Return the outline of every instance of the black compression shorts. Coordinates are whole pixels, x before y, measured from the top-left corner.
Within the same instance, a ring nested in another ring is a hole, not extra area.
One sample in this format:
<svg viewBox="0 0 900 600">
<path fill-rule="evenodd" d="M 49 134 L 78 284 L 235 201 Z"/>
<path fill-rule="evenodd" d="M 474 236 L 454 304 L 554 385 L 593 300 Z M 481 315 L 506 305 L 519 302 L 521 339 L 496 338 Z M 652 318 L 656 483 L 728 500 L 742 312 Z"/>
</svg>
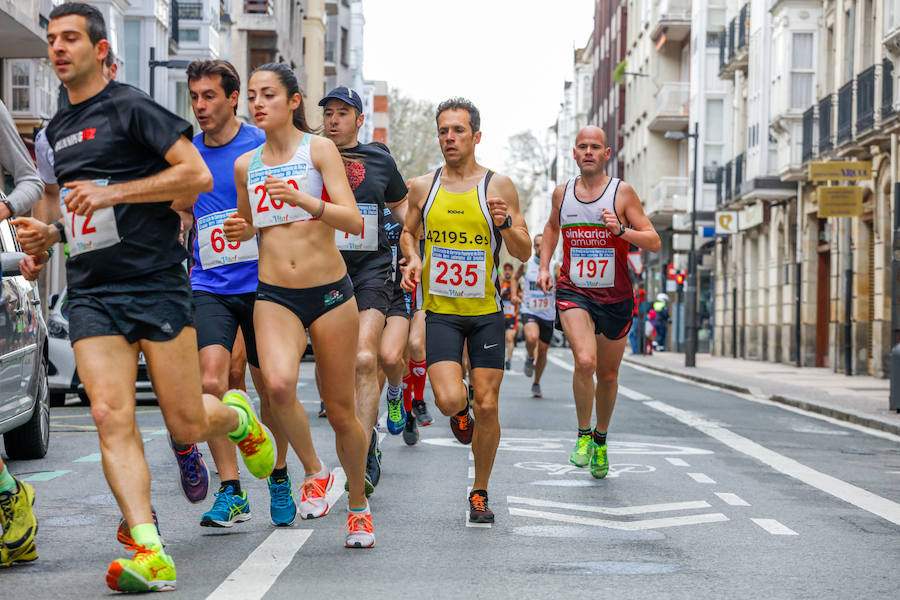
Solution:
<svg viewBox="0 0 900 600">
<path fill-rule="evenodd" d="M 580 308 L 586 310 L 590 315 L 594 323 L 596 335 L 602 334 L 610 340 L 617 340 L 627 336 L 632 324 L 633 300 L 630 298 L 622 302 L 610 304 L 601 304 L 579 293 L 566 289 L 558 288 L 556 294 L 557 317 L 556 322 L 556 328 L 562 330 L 559 313 L 573 308 Z"/>
<path fill-rule="evenodd" d="M 429 366 L 442 361 L 453 361 L 461 364 L 464 344 L 468 341 L 468 351 L 471 368 L 490 368 L 502 370 L 504 366 L 505 354 L 505 342 L 503 313 L 499 312 L 480 316 L 463 316 L 442 314 L 426 311 L 426 361 Z"/>
<path fill-rule="evenodd" d="M 398 316 L 403 317 L 407 319 L 411 318 L 412 312 L 412 295 L 395 284 L 390 306 L 387 313 L 387 318 Z"/>
<path fill-rule="evenodd" d="M 386 316 L 391 305 L 393 285 L 393 281 L 377 278 L 371 278 L 352 285 L 359 312 L 370 309 L 375 309 Z"/>
<path fill-rule="evenodd" d="M 291 310 L 307 329 L 318 318 L 348 301 L 354 297 L 353 287 L 349 276 L 345 276 L 341 279 L 330 284 L 300 289 L 279 287 L 259 281 L 257 293 L 257 302 L 264 301 L 279 304 Z"/>
<path fill-rule="evenodd" d="M 248 363 L 257 368 L 259 364 L 253 325 L 253 308 L 256 298 L 256 292 L 231 295 L 216 294 L 195 289 L 193 296 L 198 343 L 199 349 L 214 345 L 223 346 L 229 353 L 232 351 L 238 327 L 240 327 L 245 344 Z"/>
<path fill-rule="evenodd" d="M 539 340 L 544 343 L 548 344 L 552 341 L 554 322 L 555 321 L 543 319 L 531 314 L 525 313 L 521 315 L 522 322 L 526 325 L 533 322 L 537 324 L 539 328 Z"/>
</svg>

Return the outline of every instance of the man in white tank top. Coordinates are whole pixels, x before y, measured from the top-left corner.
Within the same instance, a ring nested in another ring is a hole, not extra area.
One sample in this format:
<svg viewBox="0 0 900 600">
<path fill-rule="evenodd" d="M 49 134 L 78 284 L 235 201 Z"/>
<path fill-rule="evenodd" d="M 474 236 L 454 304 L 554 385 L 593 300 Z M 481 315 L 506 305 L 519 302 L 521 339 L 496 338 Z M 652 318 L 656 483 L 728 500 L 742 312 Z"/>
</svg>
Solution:
<svg viewBox="0 0 900 600">
<path fill-rule="evenodd" d="M 562 230 L 564 255 L 556 291 L 557 326 L 565 332 L 574 356 L 573 388 L 578 424 L 578 436 L 570 462 L 579 467 L 590 466 L 591 475 L 599 479 L 605 477 L 609 470 L 606 437 L 616 398 L 618 372 L 632 320 L 633 298 L 627 263 L 627 254 L 631 245 L 652 252 L 659 252 L 660 238 L 643 211 L 639 198 L 631 186 L 603 173 L 610 154 L 604 130 L 590 125 L 579 132 L 573 153 L 581 175 L 554 189 L 551 212 L 543 234 L 538 282 L 543 290 L 548 291 L 554 286 L 549 264 Z M 591 430 L 591 418 L 596 403 L 596 426 Z"/>
<path fill-rule="evenodd" d="M 558 274 L 558 267 L 554 262 L 549 267 L 554 279 L 554 285 L 547 291 L 543 290 L 538 283 L 542 234 L 534 236 L 534 256 L 520 266 L 516 279 L 525 278 L 519 285 L 519 291 L 521 310 L 521 320 L 524 325 L 526 348 L 526 356 L 523 369 L 525 377 L 533 377 L 532 392 L 533 397 L 542 398 L 540 381 L 546 362 L 547 353 L 553 334 L 554 322 L 556 318 L 555 295 L 555 279 Z"/>
</svg>

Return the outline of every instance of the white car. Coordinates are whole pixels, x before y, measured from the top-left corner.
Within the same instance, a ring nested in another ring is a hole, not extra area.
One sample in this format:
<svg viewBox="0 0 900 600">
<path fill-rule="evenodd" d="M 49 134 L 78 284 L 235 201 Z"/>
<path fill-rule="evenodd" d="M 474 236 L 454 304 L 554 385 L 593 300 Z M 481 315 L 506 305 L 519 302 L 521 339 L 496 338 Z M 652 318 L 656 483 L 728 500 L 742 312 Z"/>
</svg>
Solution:
<svg viewBox="0 0 900 600">
<path fill-rule="evenodd" d="M 68 336 L 69 330 L 67 295 L 67 288 L 58 295 L 54 294 L 51 298 L 49 315 L 47 320 L 49 365 L 48 374 L 51 406 L 61 406 L 65 404 L 66 394 L 76 393 L 84 404 L 89 404 L 90 400 L 78 376 L 72 346 Z M 139 357 L 136 391 L 138 399 L 151 399 L 155 397 L 143 353 Z"/>
</svg>

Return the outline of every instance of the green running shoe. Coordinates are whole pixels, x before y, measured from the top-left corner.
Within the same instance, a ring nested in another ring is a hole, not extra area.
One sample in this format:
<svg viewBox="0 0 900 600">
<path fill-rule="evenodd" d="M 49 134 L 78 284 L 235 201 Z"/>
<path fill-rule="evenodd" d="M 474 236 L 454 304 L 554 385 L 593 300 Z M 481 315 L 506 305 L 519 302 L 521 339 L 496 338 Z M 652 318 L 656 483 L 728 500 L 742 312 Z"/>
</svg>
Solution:
<svg viewBox="0 0 900 600">
<path fill-rule="evenodd" d="M 110 564 L 106 578 L 108 587 L 113 590 L 123 592 L 139 592 L 170 591 L 175 590 L 176 582 L 176 570 L 172 558 L 162 552 L 161 547 L 148 548 L 141 545 L 134 545 L 129 544 L 128 549 L 136 552 L 132 559 L 117 559 Z"/>
<path fill-rule="evenodd" d="M 273 443 L 257 418 L 250 404 L 248 396 L 242 390 L 231 390 L 223 396 L 222 402 L 247 415 L 248 425 L 247 431 L 243 437 L 228 434 L 228 438 L 238 446 L 245 464 L 252 475 L 259 479 L 267 478 L 274 468 L 275 454 Z"/>
<path fill-rule="evenodd" d="M 583 435 L 578 437 L 572 454 L 569 459 L 570 463 L 581 468 L 587 466 L 591 458 L 593 447 L 592 435 L 588 434 L 589 435 Z"/>
<path fill-rule="evenodd" d="M 16 562 L 29 562 L 38 558 L 34 541 L 38 528 L 38 524 L 33 508 L 35 495 L 33 487 L 28 483 L 15 479 L 17 486 L 17 491 L 0 493 L 0 523 L 2 534 L 0 538 L 0 566 L 8 566 Z"/>
<path fill-rule="evenodd" d="M 594 443 L 590 458 L 590 471 L 593 477 L 597 479 L 603 479 L 608 474 L 609 468 L 609 463 L 607 455 L 607 445 L 605 444 L 598 446 Z"/>
</svg>

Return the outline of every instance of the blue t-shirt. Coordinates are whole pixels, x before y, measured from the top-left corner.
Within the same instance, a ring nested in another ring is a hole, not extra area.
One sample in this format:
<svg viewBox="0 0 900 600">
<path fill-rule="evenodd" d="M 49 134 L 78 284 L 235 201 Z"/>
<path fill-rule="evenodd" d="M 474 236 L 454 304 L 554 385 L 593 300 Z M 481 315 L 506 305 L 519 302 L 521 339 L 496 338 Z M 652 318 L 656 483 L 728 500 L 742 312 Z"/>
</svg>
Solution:
<svg viewBox="0 0 900 600">
<path fill-rule="evenodd" d="M 231 295 L 255 292 L 258 284 L 258 263 L 254 260 L 219 266 L 211 269 L 203 269 L 200 257 L 197 230 L 197 224 L 203 217 L 225 211 L 235 212 L 237 199 L 234 177 L 234 163 L 241 155 L 260 146 L 265 140 L 264 131 L 247 124 L 242 124 L 240 131 L 231 141 L 223 146 L 209 147 L 204 143 L 202 133 L 193 137 L 193 143 L 202 156 L 213 177 L 214 184 L 211 192 L 200 194 L 192 209 L 195 219 L 193 249 L 194 264 L 190 274 L 192 289 L 223 295 Z"/>
</svg>

